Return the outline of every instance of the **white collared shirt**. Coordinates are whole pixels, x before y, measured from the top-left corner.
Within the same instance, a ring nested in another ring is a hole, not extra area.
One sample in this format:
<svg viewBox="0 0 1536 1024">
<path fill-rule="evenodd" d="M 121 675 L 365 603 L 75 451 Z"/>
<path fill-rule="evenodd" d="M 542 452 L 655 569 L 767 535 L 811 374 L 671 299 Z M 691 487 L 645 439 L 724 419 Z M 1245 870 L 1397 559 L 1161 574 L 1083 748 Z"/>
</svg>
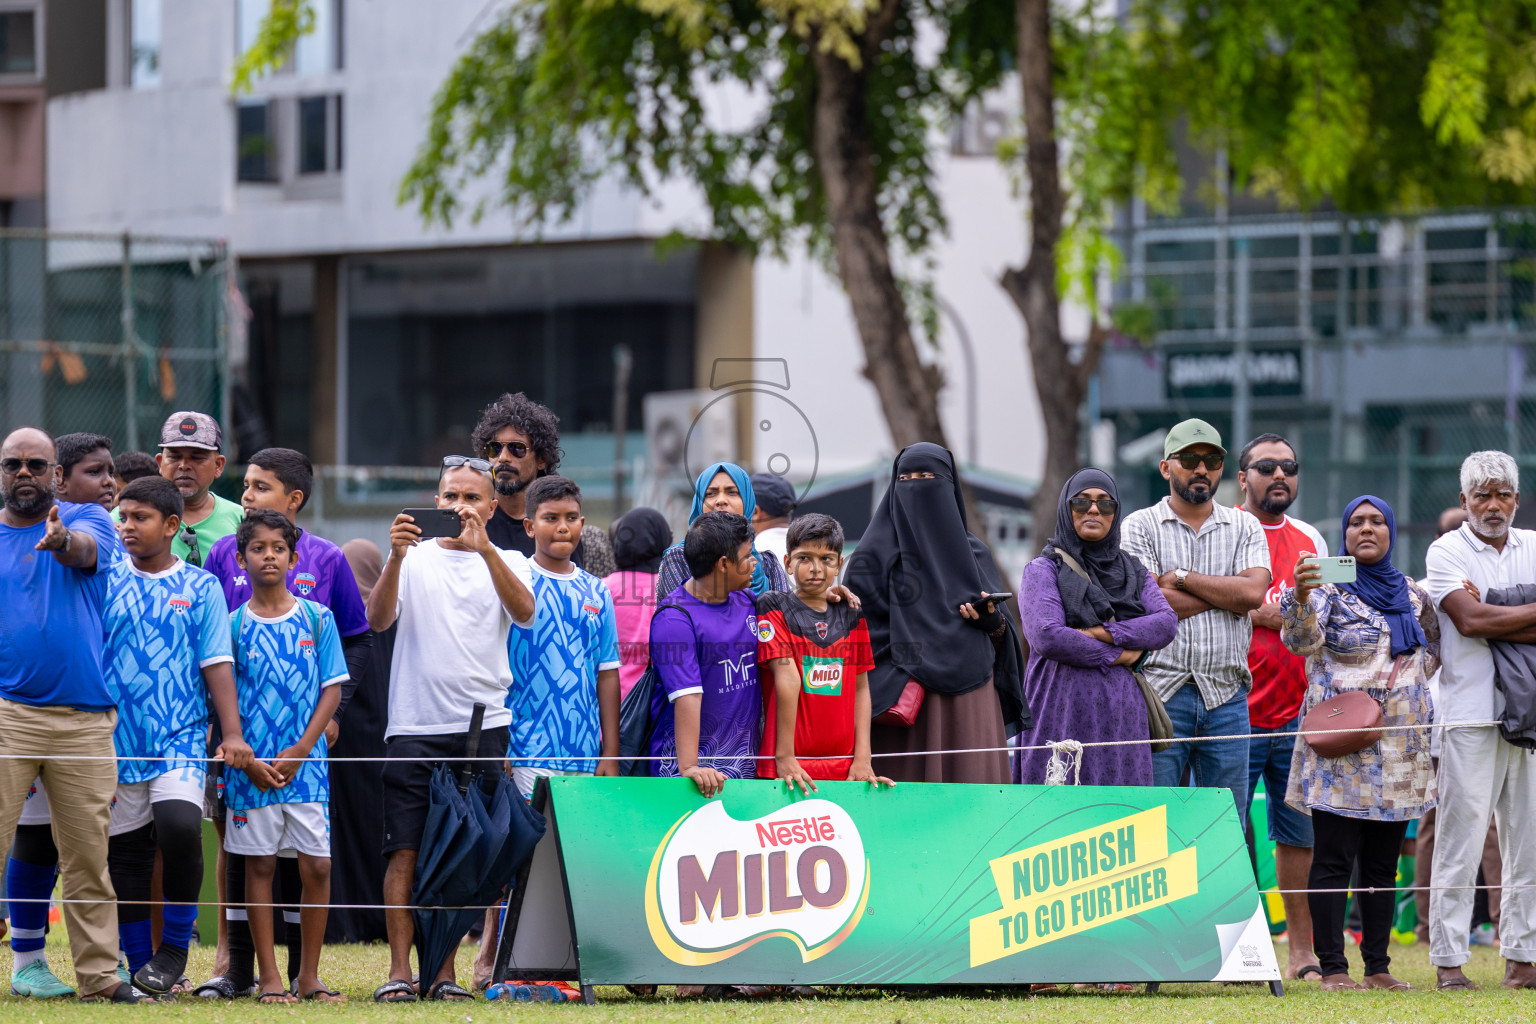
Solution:
<svg viewBox="0 0 1536 1024">
<path fill-rule="evenodd" d="M 1536 583 L 1536 531 L 1511 528 L 1502 552 L 1478 537 L 1466 523 L 1457 530 L 1434 541 L 1426 555 L 1427 578 L 1424 585 L 1435 604 L 1442 631 L 1442 667 L 1436 718 L 1437 722 L 1484 721 L 1499 718 L 1506 702 L 1494 683 L 1495 667 L 1487 639 L 1463 637 L 1441 606 L 1446 596 L 1462 589 L 1462 580 L 1470 580 L 1482 594 L 1521 583 Z"/>
</svg>

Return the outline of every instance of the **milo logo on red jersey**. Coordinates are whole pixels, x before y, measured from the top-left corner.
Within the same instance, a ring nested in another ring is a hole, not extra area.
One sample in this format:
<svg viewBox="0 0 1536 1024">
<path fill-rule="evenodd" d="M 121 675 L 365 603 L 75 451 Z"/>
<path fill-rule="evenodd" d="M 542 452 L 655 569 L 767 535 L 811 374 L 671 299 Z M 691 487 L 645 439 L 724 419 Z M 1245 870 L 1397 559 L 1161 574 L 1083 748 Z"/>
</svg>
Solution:
<svg viewBox="0 0 1536 1024">
<path fill-rule="evenodd" d="M 844 665 L 840 658 L 820 658 L 807 655 L 802 658 L 803 691 L 808 694 L 835 696 L 841 695 Z"/>
<path fill-rule="evenodd" d="M 847 938 L 861 919 L 867 898 L 870 875 L 861 836 L 845 809 L 826 799 L 798 801 L 791 813 L 781 811 L 748 821 L 734 820 L 717 799 L 682 818 L 665 837 L 653 857 L 646 885 L 645 904 L 648 929 L 658 949 L 675 963 L 698 966 L 721 962 L 764 940 L 779 938 L 793 942 L 805 963 L 825 955 Z"/>
</svg>

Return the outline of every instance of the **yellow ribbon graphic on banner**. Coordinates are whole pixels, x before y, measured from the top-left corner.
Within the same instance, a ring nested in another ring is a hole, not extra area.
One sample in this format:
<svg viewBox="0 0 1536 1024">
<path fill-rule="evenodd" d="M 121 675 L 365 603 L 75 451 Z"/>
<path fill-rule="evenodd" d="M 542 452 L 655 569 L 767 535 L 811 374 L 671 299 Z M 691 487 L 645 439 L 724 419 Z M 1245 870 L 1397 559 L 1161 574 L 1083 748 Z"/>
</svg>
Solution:
<svg viewBox="0 0 1536 1024">
<path fill-rule="evenodd" d="M 1002 903 L 1001 909 L 970 920 L 970 963 L 974 967 L 1161 906 L 1198 893 L 1197 849 L 1192 847 L 1169 854 L 1166 806 L 1160 806 L 994 859 L 989 865 Z"/>
</svg>

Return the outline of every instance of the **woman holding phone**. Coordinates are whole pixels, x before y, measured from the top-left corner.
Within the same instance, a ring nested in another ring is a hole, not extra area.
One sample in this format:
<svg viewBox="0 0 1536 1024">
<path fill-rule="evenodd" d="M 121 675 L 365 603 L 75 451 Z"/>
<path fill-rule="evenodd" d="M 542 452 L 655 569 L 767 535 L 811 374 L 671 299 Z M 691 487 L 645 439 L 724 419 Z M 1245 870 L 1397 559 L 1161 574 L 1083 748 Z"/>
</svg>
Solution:
<svg viewBox="0 0 1536 1024">
<path fill-rule="evenodd" d="M 1296 746 L 1285 802 L 1312 817 L 1315 841 L 1308 883 L 1314 938 L 1325 990 L 1410 988 L 1391 974 L 1388 947 L 1395 896 L 1397 862 L 1408 825 L 1435 804 L 1435 789 L 1428 744 L 1432 710 L 1428 681 L 1439 665 L 1440 628 L 1432 601 L 1419 586 L 1390 564 L 1395 538 L 1395 517 L 1389 504 L 1374 495 L 1360 496 L 1342 514 L 1343 554 L 1355 558 L 1354 582 L 1322 583 L 1323 568 L 1312 553 L 1303 552 L 1296 565 L 1296 585 L 1281 592 L 1282 641 L 1291 652 L 1306 657 L 1308 688 L 1302 715 L 1350 691 L 1363 691 L 1380 704 L 1382 732 L 1378 741 L 1342 756 L 1323 756 L 1313 745 L 1335 737 L 1318 732 Z M 1361 909 L 1364 986 L 1349 978 L 1343 935 L 1348 890 L 1353 886 Z"/>
</svg>

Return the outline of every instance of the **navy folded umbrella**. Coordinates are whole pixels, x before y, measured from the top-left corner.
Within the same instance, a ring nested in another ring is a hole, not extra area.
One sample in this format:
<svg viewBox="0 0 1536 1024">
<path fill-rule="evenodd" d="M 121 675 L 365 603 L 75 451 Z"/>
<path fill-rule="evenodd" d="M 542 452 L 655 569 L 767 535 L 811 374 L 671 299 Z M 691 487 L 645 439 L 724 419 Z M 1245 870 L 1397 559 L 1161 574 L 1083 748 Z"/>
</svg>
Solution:
<svg viewBox="0 0 1536 1024">
<path fill-rule="evenodd" d="M 444 961 L 452 955 L 485 906 L 497 903 L 545 830 L 545 820 L 530 809 L 501 771 L 488 779 L 470 773 L 467 766 L 457 771 L 445 764 L 434 769 L 430 785 L 427 823 L 421 843 L 412 897 L 418 959 L 422 994 L 426 996 Z M 483 707 L 477 703 L 466 745 L 466 756 L 476 758 Z"/>
</svg>

